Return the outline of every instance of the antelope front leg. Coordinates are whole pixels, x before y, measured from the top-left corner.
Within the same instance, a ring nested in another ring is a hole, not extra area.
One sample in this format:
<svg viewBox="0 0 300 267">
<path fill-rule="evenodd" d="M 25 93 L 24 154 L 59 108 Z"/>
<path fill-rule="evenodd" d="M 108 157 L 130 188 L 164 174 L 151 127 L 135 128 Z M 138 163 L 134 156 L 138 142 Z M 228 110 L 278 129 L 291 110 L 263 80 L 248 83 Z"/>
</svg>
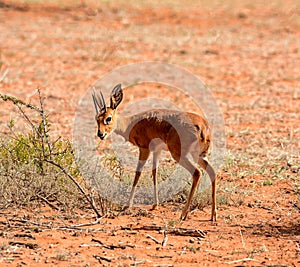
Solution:
<svg viewBox="0 0 300 267">
<path fill-rule="evenodd" d="M 136 170 L 135 178 L 133 184 L 131 191 L 130 196 L 128 203 L 127 208 L 131 208 L 133 204 L 134 195 L 136 190 L 136 188 L 139 178 L 141 174 L 141 171 Z M 140 168 L 142 168 L 144 164 L 141 163 L 143 162 L 139 162 L 138 165 L 137 169 Z"/>
<path fill-rule="evenodd" d="M 192 187 L 186 204 L 183 210 L 180 218 L 182 219 L 180 220 L 185 220 L 187 216 L 191 202 L 198 185 L 200 177 L 200 173 L 199 169 L 194 167 L 192 163 L 186 158 L 182 158 L 179 162 L 180 165 L 182 166 L 192 174 L 193 180 Z"/>
<path fill-rule="evenodd" d="M 211 165 L 208 162 L 206 169 L 205 169 L 209 176 L 211 180 L 212 186 L 212 206 L 211 217 L 211 221 L 216 222 L 217 218 L 217 207 L 216 202 L 217 204 L 216 195 L 216 175 Z"/>
<path fill-rule="evenodd" d="M 135 193 L 137 184 L 139 179 L 142 172 L 142 170 L 149 156 L 150 152 L 148 149 L 144 149 L 140 148 L 139 159 L 137 166 L 135 177 L 130 195 L 130 197 L 128 203 L 128 208 L 131 208 L 133 204 L 134 195 Z"/>
<path fill-rule="evenodd" d="M 154 192 L 154 204 L 152 208 L 152 209 L 156 209 L 159 204 L 157 188 L 157 174 L 158 162 L 159 156 L 161 151 L 157 151 L 153 152 L 153 159 L 152 174 L 153 178 Z"/>
<path fill-rule="evenodd" d="M 216 195 L 216 176 L 215 172 L 213 168 L 205 158 L 199 158 L 198 164 L 206 171 L 209 176 L 211 180 L 212 186 L 212 204 L 211 217 L 211 221 L 214 221 L 214 223 L 217 219 Z"/>
<path fill-rule="evenodd" d="M 217 218 L 217 214 L 216 199 L 216 180 L 212 181 L 212 206 L 211 217 L 211 221 L 216 222 Z"/>
<path fill-rule="evenodd" d="M 182 212 L 181 216 L 181 220 L 185 220 L 189 211 L 190 206 L 194 195 L 198 185 L 200 177 L 200 171 L 197 169 L 195 169 L 195 171 L 193 175 L 193 181 L 191 190 L 189 195 L 188 198 L 187 202 Z"/>
</svg>

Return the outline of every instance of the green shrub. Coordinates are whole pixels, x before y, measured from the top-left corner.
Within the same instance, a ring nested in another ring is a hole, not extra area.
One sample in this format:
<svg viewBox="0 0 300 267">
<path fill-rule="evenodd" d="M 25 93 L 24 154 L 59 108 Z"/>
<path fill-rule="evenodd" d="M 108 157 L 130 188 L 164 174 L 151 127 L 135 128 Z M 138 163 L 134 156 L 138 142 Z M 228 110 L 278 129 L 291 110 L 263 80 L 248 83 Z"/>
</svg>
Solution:
<svg viewBox="0 0 300 267">
<path fill-rule="evenodd" d="M 51 153 L 48 148 L 42 147 L 45 145 L 35 133 L 31 132 L 27 134 L 18 134 L 12 137 L 11 136 L 0 140 L 0 206 L 14 205 L 19 206 L 27 205 L 32 202 L 41 201 L 46 201 L 53 202 L 64 207 L 78 206 L 74 203 L 83 203 L 81 195 L 76 186 L 62 171 L 52 164 L 46 161 L 51 158 L 58 164 L 62 166 L 67 166 L 69 172 L 74 176 L 79 178 L 79 171 L 76 164 L 73 152 L 73 148 L 68 140 L 59 140 L 52 144 Z"/>
<path fill-rule="evenodd" d="M 60 138 L 53 140 L 50 129 L 48 118 L 45 114 L 43 102 L 38 90 L 40 101 L 40 107 L 29 104 L 10 96 L 0 94 L 1 100 L 12 102 L 18 109 L 23 118 L 30 127 L 24 128 L 17 130 L 14 120 L 9 120 L 8 125 L 10 134 L 3 135 L 0 139 L 0 206 L 4 207 L 13 206 L 17 207 L 24 206 L 34 203 L 46 202 L 48 204 L 57 209 L 64 209 L 76 207 L 81 207 L 86 204 L 88 199 L 87 195 L 83 194 L 80 183 L 85 187 L 84 181 L 80 178 L 80 174 L 74 156 L 72 144 L 68 141 Z M 33 112 L 28 115 L 29 110 Z"/>
</svg>

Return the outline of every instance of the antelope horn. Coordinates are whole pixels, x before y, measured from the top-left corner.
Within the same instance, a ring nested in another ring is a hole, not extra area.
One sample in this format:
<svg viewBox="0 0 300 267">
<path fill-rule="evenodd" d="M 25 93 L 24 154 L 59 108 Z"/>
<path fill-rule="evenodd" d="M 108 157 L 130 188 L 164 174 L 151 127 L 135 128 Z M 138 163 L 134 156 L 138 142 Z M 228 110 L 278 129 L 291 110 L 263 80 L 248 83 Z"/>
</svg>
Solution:
<svg viewBox="0 0 300 267">
<path fill-rule="evenodd" d="M 102 99 L 101 104 L 105 111 L 106 113 L 107 110 L 103 95 L 101 91 L 100 90 L 101 101 Z"/>
<path fill-rule="evenodd" d="M 97 94 L 95 90 L 95 87 L 92 87 L 93 91 L 92 96 L 94 104 L 96 111 L 97 115 L 103 108 L 106 113 L 107 110 L 105 102 L 103 95 L 101 91 L 100 92 L 97 96 Z"/>
<path fill-rule="evenodd" d="M 92 88 L 93 90 L 92 96 L 94 104 L 96 111 L 97 115 L 98 114 L 101 108 L 97 100 L 96 94 L 95 87 Z"/>
</svg>

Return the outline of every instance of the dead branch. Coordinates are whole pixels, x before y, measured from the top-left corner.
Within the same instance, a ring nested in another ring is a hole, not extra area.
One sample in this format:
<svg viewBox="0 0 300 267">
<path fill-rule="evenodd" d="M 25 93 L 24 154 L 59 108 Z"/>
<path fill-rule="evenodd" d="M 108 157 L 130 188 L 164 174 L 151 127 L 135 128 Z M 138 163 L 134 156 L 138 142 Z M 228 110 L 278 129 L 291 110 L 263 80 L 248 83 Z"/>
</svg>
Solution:
<svg viewBox="0 0 300 267">
<path fill-rule="evenodd" d="M 155 238 L 148 234 L 147 235 L 146 237 L 151 239 L 152 240 L 157 244 L 160 244 L 160 242 Z"/>
<path fill-rule="evenodd" d="M 52 160 L 48 160 L 46 158 L 45 161 L 55 166 L 61 170 L 76 186 L 84 196 L 89 203 L 96 214 L 97 216 L 97 218 L 102 218 L 102 217 L 97 208 L 92 198 L 90 198 L 83 188 L 77 181 L 64 167 L 57 163 Z"/>
<path fill-rule="evenodd" d="M 79 229 L 82 230 L 79 228 L 89 226 L 95 225 L 100 223 L 98 222 L 100 222 L 102 218 L 106 217 L 106 213 L 105 215 L 99 218 L 98 217 L 95 221 L 88 223 L 78 224 L 66 226 L 57 227 L 60 229 L 70 229 L 75 230 Z"/>
<path fill-rule="evenodd" d="M 14 237 L 15 237 L 19 238 L 17 237 L 22 238 L 35 239 L 35 237 L 31 234 L 25 234 L 27 233 L 23 234 L 22 233 L 20 234 L 15 234 Z"/>
<path fill-rule="evenodd" d="M 47 198 L 44 197 L 39 195 L 38 193 L 37 196 L 37 197 L 43 201 L 47 204 L 52 208 L 56 210 L 60 210 L 57 206 L 53 204 L 49 201 L 48 202 Z"/>
<path fill-rule="evenodd" d="M 101 263 L 102 260 L 109 262 L 111 262 L 115 259 L 111 257 L 110 258 L 98 255 L 93 255 L 94 258 L 98 260 L 101 265 L 102 261 Z"/>
<path fill-rule="evenodd" d="M 146 260 L 142 260 L 138 262 L 134 262 L 131 266 L 137 266 L 141 264 L 143 264 L 147 261 Z"/>
<path fill-rule="evenodd" d="M 10 219 L 10 221 L 15 222 L 25 223 L 26 225 L 26 223 L 41 227 L 50 228 L 52 228 L 49 223 L 47 226 L 47 224 L 39 223 L 23 219 Z"/>
<path fill-rule="evenodd" d="M 168 239 L 166 232 L 167 231 L 163 231 L 164 239 L 163 237 L 162 246 L 165 247 L 166 246 Z"/>
<path fill-rule="evenodd" d="M 259 261 L 251 258 L 244 258 L 242 259 L 236 260 L 228 262 L 225 262 L 225 264 L 232 264 L 242 262 L 250 261 L 254 261 L 258 262 Z"/>
<path fill-rule="evenodd" d="M 9 242 L 9 245 L 12 246 L 20 246 L 31 249 L 37 249 L 38 247 L 38 245 L 36 244 L 28 243 L 17 241 L 13 241 Z"/>
<path fill-rule="evenodd" d="M 0 82 L 2 82 L 7 74 L 8 73 L 8 69 L 5 69 L 1 76 L 0 77 Z"/>
<path fill-rule="evenodd" d="M 94 221 L 89 223 L 80 224 L 60 226 L 55 226 L 51 223 L 45 224 L 47 223 L 38 223 L 36 222 L 23 219 L 10 219 L 10 221 L 6 222 L 0 222 L 0 224 L 8 225 L 10 228 L 14 227 L 18 228 L 17 227 L 16 225 L 11 225 L 10 222 L 17 222 L 25 224 L 29 224 L 34 225 L 41 228 L 51 229 L 64 230 L 82 230 L 82 227 L 90 226 L 98 224 L 103 217 L 106 217 L 104 216 L 100 218 L 96 218 L 98 219 Z M 85 230 L 94 231 L 96 230 L 94 229 L 89 229 L 85 228 Z"/>
<path fill-rule="evenodd" d="M 152 255 L 148 254 L 149 257 L 160 259 L 163 258 L 173 258 L 173 256 L 169 255 Z"/>
<path fill-rule="evenodd" d="M 25 121 L 29 124 L 32 129 L 32 130 L 36 132 L 36 128 L 25 112 L 22 107 L 21 105 L 16 105 L 19 111 L 22 115 Z"/>
<path fill-rule="evenodd" d="M 126 247 L 135 248 L 135 245 L 130 244 L 126 244 L 114 245 L 113 244 L 109 245 L 104 244 L 101 240 L 95 239 L 93 237 L 91 241 L 94 242 L 96 242 L 105 248 L 113 250 L 116 249 L 120 248 L 121 249 L 126 249 Z"/>
<path fill-rule="evenodd" d="M 102 247 L 102 245 L 98 244 L 83 244 L 79 245 L 79 247 Z"/>
<path fill-rule="evenodd" d="M 167 234 L 183 236 L 189 236 L 194 237 L 205 238 L 206 234 L 201 230 L 184 228 L 168 228 L 160 226 L 152 225 L 144 225 L 146 226 L 138 227 L 133 227 L 135 228 L 129 227 L 121 227 L 122 230 L 135 230 L 154 231 L 164 231 L 166 235 Z"/>
</svg>

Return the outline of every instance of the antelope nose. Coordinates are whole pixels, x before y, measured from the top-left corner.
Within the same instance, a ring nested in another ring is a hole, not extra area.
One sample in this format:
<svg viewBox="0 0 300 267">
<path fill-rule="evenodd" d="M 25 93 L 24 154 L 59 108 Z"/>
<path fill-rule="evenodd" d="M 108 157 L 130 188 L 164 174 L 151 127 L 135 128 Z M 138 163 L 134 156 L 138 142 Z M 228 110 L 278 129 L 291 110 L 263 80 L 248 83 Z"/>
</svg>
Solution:
<svg viewBox="0 0 300 267">
<path fill-rule="evenodd" d="M 97 134 L 100 139 L 103 140 L 105 136 L 99 129 L 97 133 Z"/>
</svg>

